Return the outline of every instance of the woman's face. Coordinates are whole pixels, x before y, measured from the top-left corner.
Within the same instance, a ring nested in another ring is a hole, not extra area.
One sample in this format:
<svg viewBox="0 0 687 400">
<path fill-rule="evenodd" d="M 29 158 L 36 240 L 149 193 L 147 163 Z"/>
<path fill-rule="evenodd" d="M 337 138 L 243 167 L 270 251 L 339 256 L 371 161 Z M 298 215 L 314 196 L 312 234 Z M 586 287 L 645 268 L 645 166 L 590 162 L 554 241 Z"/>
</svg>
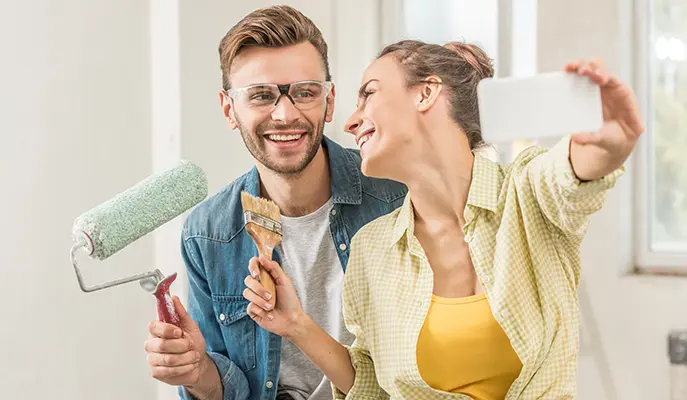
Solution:
<svg viewBox="0 0 687 400">
<path fill-rule="evenodd" d="M 367 176 L 381 178 L 398 179 L 398 175 L 414 154 L 412 143 L 414 138 L 413 132 L 417 132 L 418 116 L 417 102 L 419 98 L 419 91 L 408 88 L 406 84 L 406 78 L 400 64 L 391 56 L 385 56 L 374 61 L 365 71 L 359 91 L 357 107 L 346 123 L 345 130 L 356 137 L 356 142 L 360 148 L 362 160 L 362 172 Z"/>
</svg>

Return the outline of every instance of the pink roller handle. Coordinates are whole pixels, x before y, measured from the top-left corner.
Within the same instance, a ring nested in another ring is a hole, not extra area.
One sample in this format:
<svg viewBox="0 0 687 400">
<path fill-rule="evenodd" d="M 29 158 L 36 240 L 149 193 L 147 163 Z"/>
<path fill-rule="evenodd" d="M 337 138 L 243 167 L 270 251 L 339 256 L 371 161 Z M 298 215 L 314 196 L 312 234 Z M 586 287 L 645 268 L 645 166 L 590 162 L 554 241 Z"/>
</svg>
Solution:
<svg viewBox="0 0 687 400">
<path fill-rule="evenodd" d="M 176 278 L 177 273 L 173 273 L 158 283 L 156 290 L 153 294 L 157 301 L 157 306 L 158 316 L 160 321 L 178 326 L 180 325 L 180 319 L 169 292 L 169 288 Z"/>
</svg>

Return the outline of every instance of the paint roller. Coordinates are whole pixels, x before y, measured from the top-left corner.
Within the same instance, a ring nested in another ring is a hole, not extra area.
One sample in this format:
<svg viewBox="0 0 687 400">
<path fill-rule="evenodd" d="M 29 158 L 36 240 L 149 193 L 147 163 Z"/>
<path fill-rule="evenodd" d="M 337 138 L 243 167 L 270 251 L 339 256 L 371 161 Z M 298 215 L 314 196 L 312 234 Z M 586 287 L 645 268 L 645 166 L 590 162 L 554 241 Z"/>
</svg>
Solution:
<svg viewBox="0 0 687 400">
<path fill-rule="evenodd" d="M 166 278 L 159 269 L 121 279 L 92 286 L 86 285 L 76 261 L 77 252 L 85 252 L 91 259 L 103 261 L 122 249 L 193 207 L 206 198 L 208 192 L 207 178 L 203 170 L 193 163 L 183 160 L 179 164 L 163 172 L 152 175 L 114 197 L 77 217 L 73 225 L 73 233 L 74 243 L 70 251 L 70 256 L 81 290 L 88 293 L 123 284 L 138 281 L 141 287 L 154 295 L 157 301 L 158 316 L 162 322 L 178 325 L 179 319 L 168 289 L 176 278 L 176 272 Z"/>
</svg>

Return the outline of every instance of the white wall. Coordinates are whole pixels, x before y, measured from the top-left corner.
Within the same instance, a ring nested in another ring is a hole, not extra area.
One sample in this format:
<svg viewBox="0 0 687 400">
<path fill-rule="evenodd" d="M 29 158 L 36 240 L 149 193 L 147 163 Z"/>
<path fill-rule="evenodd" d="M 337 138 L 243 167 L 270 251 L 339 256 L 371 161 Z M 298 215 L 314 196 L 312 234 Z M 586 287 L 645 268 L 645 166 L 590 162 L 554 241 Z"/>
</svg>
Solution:
<svg viewBox="0 0 687 400">
<path fill-rule="evenodd" d="M 631 169 L 609 198 L 603 210 L 595 216 L 583 246 L 583 265 L 581 298 L 583 321 L 583 351 L 579 366 L 580 378 L 579 398 L 601 400 L 668 399 L 670 385 L 666 343 L 669 330 L 687 328 L 687 315 L 684 310 L 687 299 L 687 284 L 681 279 L 623 276 L 622 271 L 631 264 L 632 174 Z M 611 71 L 628 81 L 632 80 L 632 36 L 629 27 L 631 20 L 630 1 L 624 0 L 543 0 L 538 2 L 538 64 L 540 71 L 558 70 L 568 61 L 583 58 L 600 57 Z"/>
<path fill-rule="evenodd" d="M 155 388 L 147 373 L 143 348 L 146 322 L 155 315 L 154 298 L 135 284 L 88 295 L 80 291 L 68 256 L 73 218 L 150 173 L 150 93 L 147 1 L 133 0 L 100 3 L 86 0 L 60 0 L 4 1 L 0 1 L 0 89 L 0 168 L 2 223 L 0 246 L 3 256 L 0 266 L 0 397 L 8 399 L 152 399 Z M 85 278 L 92 283 L 150 269 L 153 260 L 149 240 L 145 240 L 105 262 L 83 261 Z"/>
</svg>

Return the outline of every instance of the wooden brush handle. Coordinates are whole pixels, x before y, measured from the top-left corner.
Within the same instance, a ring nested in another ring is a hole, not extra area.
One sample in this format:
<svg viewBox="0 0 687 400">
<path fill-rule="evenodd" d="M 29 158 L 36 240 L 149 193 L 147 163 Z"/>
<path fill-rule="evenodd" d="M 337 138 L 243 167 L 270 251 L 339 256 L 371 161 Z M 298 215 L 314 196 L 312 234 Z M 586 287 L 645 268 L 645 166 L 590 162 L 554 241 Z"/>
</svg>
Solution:
<svg viewBox="0 0 687 400">
<path fill-rule="evenodd" d="M 272 296 L 271 300 L 272 304 L 276 305 L 276 294 L 275 283 L 270 273 L 266 270 L 259 266 L 260 277 L 260 281 L 263 286 Z M 265 246 L 258 246 L 259 255 L 263 257 L 267 260 L 272 260 L 272 255 L 273 249 Z"/>
</svg>

